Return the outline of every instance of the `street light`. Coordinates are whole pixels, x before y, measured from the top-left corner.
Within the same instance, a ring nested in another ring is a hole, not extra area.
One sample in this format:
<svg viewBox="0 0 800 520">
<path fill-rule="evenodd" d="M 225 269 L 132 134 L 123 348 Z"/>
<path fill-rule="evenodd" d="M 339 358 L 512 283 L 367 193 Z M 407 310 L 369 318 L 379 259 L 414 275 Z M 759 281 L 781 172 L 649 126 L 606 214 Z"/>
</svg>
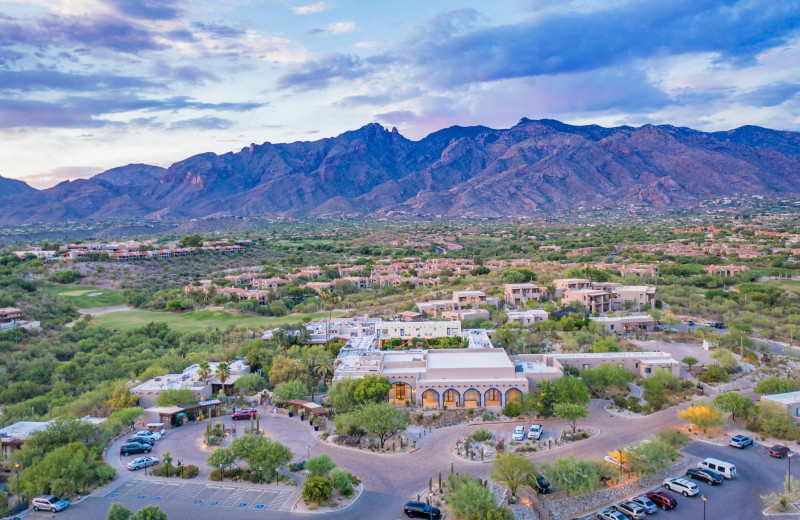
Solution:
<svg viewBox="0 0 800 520">
<path fill-rule="evenodd" d="M 309 460 L 310 456 L 311 447 L 310 444 L 308 444 L 306 445 L 307 451 L 307 461 Z"/>
<path fill-rule="evenodd" d="M 707 519 L 706 518 L 706 503 L 707 499 L 705 495 L 702 496 L 703 506 L 703 520 Z"/>
<path fill-rule="evenodd" d="M 277 487 L 278 484 L 278 474 L 279 468 L 276 467 L 275 470 L 276 475 L 276 479 L 275 483 Z"/>
<path fill-rule="evenodd" d="M 219 464 L 220 470 L 220 481 L 224 480 L 224 476 L 223 465 L 222 463 Z"/>
<path fill-rule="evenodd" d="M 183 476 L 184 461 L 182 460 L 179 461 L 180 472 L 181 478 L 183 478 L 182 474 Z"/>
<path fill-rule="evenodd" d="M 238 467 L 236 463 L 234 463 L 233 468 L 234 470 L 235 480 L 237 483 L 239 479 L 238 472 Z"/>
<path fill-rule="evenodd" d="M 260 480 L 261 483 L 263 483 L 263 470 L 262 466 L 259 466 Z"/>
<path fill-rule="evenodd" d="M 791 461 L 792 453 L 791 451 L 787 454 L 788 458 L 788 492 L 791 493 Z"/>
<path fill-rule="evenodd" d="M 20 501 L 20 475 L 19 471 L 20 465 L 17 461 L 14 465 L 15 470 L 17 475 L 17 500 Z"/>
</svg>

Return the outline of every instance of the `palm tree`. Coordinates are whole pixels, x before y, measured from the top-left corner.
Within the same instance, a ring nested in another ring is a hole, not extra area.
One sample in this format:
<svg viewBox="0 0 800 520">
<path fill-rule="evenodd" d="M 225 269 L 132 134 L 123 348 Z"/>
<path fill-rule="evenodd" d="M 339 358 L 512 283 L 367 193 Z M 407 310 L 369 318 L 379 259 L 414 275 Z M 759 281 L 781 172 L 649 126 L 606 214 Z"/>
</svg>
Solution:
<svg viewBox="0 0 800 520">
<path fill-rule="evenodd" d="M 320 299 L 323 304 L 323 312 L 326 306 L 328 307 L 328 311 L 329 315 L 326 321 L 325 331 L 326 335 L 326 349 L 329 345 L 329 331 L 330 323 L 332 316 L 332 311 L 334 306 L 342 299 L 336 295 L 332 292 L 327 289 L 321 289 L 320 294 Z"/>
<path fill-rule="evenodd" d="M 207 379 L 211 376 L 211 370 L 208 361 L 200 361 L 199 366 L 198 374 L 205 384 Z"/>
<path fill-rule="evenodd" d="M 228 363 L 221 362 L 218 366 L 216 373 L 216 375 L 220 382 L 224 390 L 225 381 L 229 378 L 230 374 L 230 369 Z"/>
</svg>

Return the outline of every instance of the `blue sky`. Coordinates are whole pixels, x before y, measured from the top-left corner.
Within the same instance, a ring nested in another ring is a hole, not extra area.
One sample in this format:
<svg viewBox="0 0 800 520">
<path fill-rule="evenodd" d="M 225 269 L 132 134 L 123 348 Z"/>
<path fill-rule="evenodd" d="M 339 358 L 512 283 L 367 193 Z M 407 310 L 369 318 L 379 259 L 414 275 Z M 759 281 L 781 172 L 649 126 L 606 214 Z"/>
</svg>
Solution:
<svg viewBox="0 0 800 520">
<path fill-rule="evenodd" d="M 707 130 L 724 130 L 748 124 L 800 131 L 800 2 L 763 0 L 521 0 L 501 1 L 197 0 L 0 0 L 0 174 L 44 187 L 133 162 L 166 166 L 196 153 L 236 151 L 252 143 L 316 140 L 376 121 L 413 139 L 450 125 L 513 126 L 521 117 L 557 119 L 576 124 L 635 125 L 664 123 Z"/>
</svg>

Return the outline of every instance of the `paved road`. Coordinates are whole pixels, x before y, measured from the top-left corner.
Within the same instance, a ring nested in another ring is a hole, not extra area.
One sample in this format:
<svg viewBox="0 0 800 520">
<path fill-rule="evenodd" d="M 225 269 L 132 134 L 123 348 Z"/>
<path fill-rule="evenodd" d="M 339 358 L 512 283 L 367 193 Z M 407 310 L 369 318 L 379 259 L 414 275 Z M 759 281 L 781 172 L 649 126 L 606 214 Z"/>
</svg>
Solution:
<svg viewBox="0 0 800 520">
<path fill-rule="evenodd" d="M 261 425 L 272 438 L 290 445 L 295 452 L 295 459 L 305 458 L 307 445 L 311 445 L 311 457 L 327 452 L 340 467 L 353 473 L 364 481 L 365 494 L 346 511 L 324 515 L 328 519 L 362 518 L 397 519 L 405 502 L 427 488 L 429 477 L 436 481 L 439 470 L 446 475 L 452 461 L 455 471 L 466 471 L 486 479 L 491 465 L 464 461 L 453 456 L 450 451 L 457 440 L 464 438 L 478 427 L 487 428 L 508 440 L 516 423 L 482 424 L 474 423 L 437 430 L 422 443 L 417 451 L 408 455 L 382 456 L 366 451 L 345 448 L 318 441 L 308 423 L 284 416 L 262 418 Z M 202 469 L 201 476 L 190 481 L 167 480 L 121 469 L 122 463 L 116 443 L 110 448 L 107 460 L 121 471 L 119 480 L 71 509 L 63 518 L 103 518 L 111 503 L 118 501 L 130 508 L 139 508 L 149 504 L 155 504 L 179 518 L 215 518 L 235 512 L 237 518 L 289 519 L 291 513 L 285 510 L 294 505 L 294 497 L 285 498 L 276 494 L 288 487 L 273 488 L 245 483 L 212 482 L 207 479 L 207 467 L 203 462 L 210 451 L 202 446 L 203 424 L 175 428 L 156 444 L 156 454 L 162 456 L 168 449 L 174 457 L 198 463 Z M 600 435 L 566 447 L 532 453 L 530 459 L 537 464 L 548 462 L 568 453 L 581 457 L 602 457 L 608 452 L 642 439 L 666 427 L 685 423 L 677 418 L 677 410 L 689 405 L 685 404 L 642 418 L 624 418 L 613 415 L 604 409 L 605 401 L 591 401 L 589 417 L 580 424 L 600 429 Z M 562 420 L 544 421 L 545 437 L 557 437 L 565 424 Z"/>
</svg>

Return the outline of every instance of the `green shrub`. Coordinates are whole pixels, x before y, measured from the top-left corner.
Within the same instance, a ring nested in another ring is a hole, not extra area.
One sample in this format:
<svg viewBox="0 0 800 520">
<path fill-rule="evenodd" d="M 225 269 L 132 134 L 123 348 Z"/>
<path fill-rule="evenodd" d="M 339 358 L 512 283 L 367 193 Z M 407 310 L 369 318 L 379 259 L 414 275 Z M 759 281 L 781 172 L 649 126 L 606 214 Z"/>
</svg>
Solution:
<svg viewBox="0 0 800 520">
<path fill-rule="evenodd" d="M 306 468 L 310 473 L 314 477 L 327 476 L 330 471 L 334 469 L 337 466 L 327 454 L 324 454 L 319 456 L 309 459 L 306 465 Z"/>
<path fill-rule="evenodd" d="M 333 481 L 329 478 L 318 476 L 311 476 L 303 483 L 302 497 L 310 506 L 315 507 L 329 501 L 332 495 L 333 487 Z"/>
<path fill-rule="evenodd" d="M 221 481 L 222 479 L 222 473 L 220 469 L 215 469 L 211 471 L 209 476 L 209 480 L 216 481 Z"/>
<path fill-rule="evenodd" d="M 490 411 L 484 411 L 482 415 L 482 417 L 483 421 L 487 422 L 494 421 L 496 420 L 496 416 L 494 412 Z"/>
<path fill-rule="evenodd" d="M 301 461 L 299 462 L 290 464 L 289 466 L 289 470 L 293 472 L 297 472 L 302 471 L 305 467 L 305 461 Z"/>
<path fill-rule="evenodd" d="M 196 478 L 199 474 L 199 467 L 195 465 L 188 465 L 183 468 L 182 478 L 187 479 Z"/>
<path fill-rule="evenodd" d="M 503 408 L 502 413 L 507 417 L 511 418 L 516 417 L 520 415 L 522 411 L 522 407 L 521 403 L 515 402 L 508 402 Z"/>
<path fill-rule="evenodd" d="M 337 468 L 330 471 L 330 477 L 333 483 L 333 487 L 344 497 L 351 497 L 354 491 L 354 488 L 347 472 L 341 469 Z"/>
<path fill-rule="evenodd" d="M 476 430 L 469 436 L 468 441 L 475 441 L 480 442 L 487 441 L 491 440 L 494 436 L 493 432 L 483 428 L 481 428 Z"/>
</svg>

